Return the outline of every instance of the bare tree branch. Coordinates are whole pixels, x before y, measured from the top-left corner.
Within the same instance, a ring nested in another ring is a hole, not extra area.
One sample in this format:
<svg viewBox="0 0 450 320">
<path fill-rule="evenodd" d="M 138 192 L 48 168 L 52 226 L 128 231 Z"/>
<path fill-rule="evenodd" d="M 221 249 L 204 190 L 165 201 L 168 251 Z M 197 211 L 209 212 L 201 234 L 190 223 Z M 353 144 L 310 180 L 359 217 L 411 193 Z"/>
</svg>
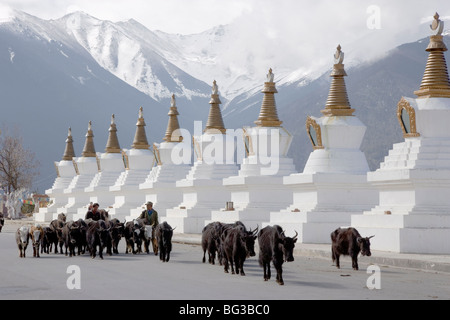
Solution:
<svg viewBox="0 0 450 320">
<path fill-rule="evenodd" d="M 4 190 L 7 193 L 23 188 L 31 188 L 33 180 L 38 174 L 39 163 L 35 160 L 35 155 L 31 151 L 24 149 L 21 136 L 17 134 L 11 135 L 7 132 L 3 131 L 0 137 L 0 188 Z"/>
</svg>

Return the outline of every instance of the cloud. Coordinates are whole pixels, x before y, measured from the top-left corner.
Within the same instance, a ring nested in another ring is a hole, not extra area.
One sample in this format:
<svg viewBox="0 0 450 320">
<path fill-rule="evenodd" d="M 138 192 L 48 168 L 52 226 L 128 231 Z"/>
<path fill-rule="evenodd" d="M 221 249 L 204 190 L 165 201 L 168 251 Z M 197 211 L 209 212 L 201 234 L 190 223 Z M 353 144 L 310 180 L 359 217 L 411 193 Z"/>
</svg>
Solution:
<svg viewBox="0 0 450 320">
<path fill-rule="evenodd" d="M 0 4 L 0 23 L 5 22 L 7 22 L 11 20 L 13 16 L 13 12 L 11 8 L 8 6 Z"/>
<path fill-rule="evenodd" d="M 346 56 L 346 65 L 380 56 L 390 49 L 402 43 L 415 41 L 428 35 L 428 22 L 437 10 L 443 18 L 450 16 L 450 2 L 439 0 L 416 0 L 406 1 L 376 0 L 343 0 L 339 1 L 325 0 L 308 1 L 288 0 L 226 0 L 164 0 L 113 0 L 3 0 L 3 2 L 16 8 L 45 19 L 56 19 L 76 9 L 81 10 L 102 20 L 121 21 L 133 18 L 152 30 L 160 30 L 170 33 L 188 34 L 201 32 L 221 24 L 229 24 L 233 38 L 233 46 L 221 48 L 224 54 L 222 63 L 232 70 L 260 78 L 264 78 L 269 67 L 279 74 L 287 70 L 295 70 L 299 74 L 322 68 L 331 67 L 332 59 L 337 44 L 341 44 Z M 378 21 L 379 25 L 376 29 L 369 26 L 372 21 Z"/>
<path fill-rule="evenodd" d="M 346 55 L 346 65 L 358 62 L 373 59 L 382 55 L 387 51 L 403 43 L 415 41 L 429 34 L 427 25 L 420 25 L 425 17 L 432 17 L 436 10 L 441 12 L 441 18 L 450 14 L 450 2 L 446 3 L 432 0 L 425 2 L 417 0 L 409 1 L 388 1 L 384 0 L 368 1 L 343 0 L 339 1 L 298 1 L 292 0 L 270 1 L 259 1 L 260 5 L 254 4 L 253 10 L 242 15 L 235 20 L 235 25 L 240 31 L 240 38 L 235 41 L 236 46 L 244 49 L 255 57 L 257 68 L 262 68 L 261 75 L 268 70 L 263 66 L 270 66 L 275 70 L 302 70 L 306 72 L 322 67 L 331 67 L 336 46 L 340 43 Z M 374 28 L 373 21 L 379 22 Z M 378 14 L 378 18 L 374 20 L 374 14 Z"/>
<path fill-rule="evenodd" d="M 66 14 L 68 14 L 79 11 L 83 11 L 82 10 L 79 6 L 75 5 L 69 5 L 66 10 Z"/>
<path fill-rule="evenodd" d="M 230 23 L 235 18 L 245 12 L 251 11 L 253 0 L 247 2 L 239 0 L 227 0 L 226 3 L 222 0 L 167 0 L 163 1 L 157 0 L 74 0 L 3 0 L 3 3 L 15 8 L 44 19 L 57 19 L 68 13 L 78 10 L 83 11 L 102 20 L 121 21 L 133 18 L 152 30 L 161 30 L 170 33 L 179 33 L 183 34 L 198 33 L 217 25 Z"/>
</svg>

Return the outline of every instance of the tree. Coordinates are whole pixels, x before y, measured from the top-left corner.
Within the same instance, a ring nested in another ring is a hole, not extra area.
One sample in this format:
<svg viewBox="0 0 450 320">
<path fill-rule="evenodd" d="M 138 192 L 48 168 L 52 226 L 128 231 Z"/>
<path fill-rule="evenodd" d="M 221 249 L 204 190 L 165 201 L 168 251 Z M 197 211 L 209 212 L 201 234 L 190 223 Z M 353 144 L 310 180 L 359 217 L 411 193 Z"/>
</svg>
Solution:
<svg viewBox="0 0 450 320">
<path fill-rule="evenodd" d="M 8 132 L 3 131 L 0 135 L 0 187 L 7 194 L 23 188 L 30 189 L 34 178 L 39 174 L 38 170 L 39 164 L 35 158 L 34 153 L 29 150 L 24 149 L 22 141 L 22 137 L 18 134 L 9 135 Z"/>
</svg>

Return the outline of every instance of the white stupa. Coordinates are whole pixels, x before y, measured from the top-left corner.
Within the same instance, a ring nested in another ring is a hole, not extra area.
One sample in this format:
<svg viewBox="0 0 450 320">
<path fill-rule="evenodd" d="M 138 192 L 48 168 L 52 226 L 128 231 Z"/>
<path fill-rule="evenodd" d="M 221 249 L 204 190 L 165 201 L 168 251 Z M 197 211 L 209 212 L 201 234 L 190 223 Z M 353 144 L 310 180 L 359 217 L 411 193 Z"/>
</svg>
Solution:
<svg viewBox="0 0 450 320">
<path fill-rule="evenodd" d="M 256 126 L 244 128 L 244 136 L 246 155 L 237 176 L 225 178 L 223 183 L 231 193 L 229 200 L 232 204 L 232 208 L 223 206 L 223 209 L 212 211 L 211 220 L 206 221 L 206 224 L 212 221 L 218 221 L 232 223 L 239 220 L 250 228 L 261 227 L 261 222 L 269 220 L 271 211 L 280 210 L 289 205 L 292 199 L 292 191 L 283 184 L 283 176 L 295 173 L 295 167 L 292 158 L 286 157 L 292 140 L 292 135 L 281 126 L 283 122 L 279 120 L 274 96 L 277 91 L 274 81 L 274 75 L 270 69 L 262 92 L 264 96 L 259 116 L 255 122 Z"/>
<path fill-rule="evenodd" d="M 99 171 L 98 161 L 94 145 L 92 125 L 92 121 L 89 121 L 84 148 L 83 149 L 81 157 L 72 158 L 77 174 L 72 180 L 68 186 L 63 192 L 68 196 L 68 200 L 66 204 L 57 209 L 57 213 L 63 213 L 67 215 L 68 220 L 73 219 L 73 215 L 77 213 L 78 208 L 89 205 L 89 195 L 84 192 L 84 189 L 89 186 L 93 178 Z"/>
<path fill-rule="evenodd" d="M 203 134 L 198 136 L 193 137 L 194 148 L 196 153 L 197 158 L 185 179 L 180 180 L 176 182 L 176 187 L 182 191 L 183 195 L 183 200 L 179 205 L 166 211 L 166 220 L 172 227 L 176 227 L 175 232 L 182 233 L 201 233 L 205 224 L 205 220 L 209 220 L 211 216 L 211 210 L 218 209 L 225 206 L 230 197 L 230 193 L 223 185 L 223 179 L 238 173 L 238 167 L 235 162 L 234 157 L 235 149 L 234 136 L 228 140 L 224 125 L 220 108 L 220 101 L 216 81 L 214 81 L 210 103 L 210 110 L 207 124 Z"/>
<path fill-rule="evenodd" d="M 369 170 L 368 163 L 360 147 L 367 127 L 353 114 L 355 110 L 351 109 L 344 80 L 346 74 L 343 63 L 344 55 L 339 45 L 334 56 L 335 62 L 331 75 L 332 81 L 325 109 L 321 111 L 324 115 L 319 118 L 309 116 L 306 122 L 306 128 L 314 149 L 310 155 L 303 172 L 284 177 L 284 184 L 292 188 L 293 198 L 289 207 L 281 211 L 270 213 L 270 222 L 265 224 L 277 224 L 281 226 L 288 232 L 298 231 L 298 239 L 303 243 L 330 243 L 330 233 L 338 227 L 350 225 L 351 214 L 361 213 L 374 205 L 377 201 L 376 192 L 366 181 L 366 175 Z"/>
<path fill-rule="evenodd" d="M 99 172 L 94 177 L 88 187 L 85 188 L 85 192 L 89 198 L 89 202 L 95 203 L 99 203 L 100 208 L 108 210 L 108 208 L 114 204 L 115 198 L 114 193 L 110 192 L 109 188 L 116 182 L 119 177 L 125 170 L 123 158 L 117 135 L 117 129 L 115 121 L 115 115 L 113 114 L 111 118 L 111 122 L 109 130 L 109 134 L 105 150 L 105 152 L 98 155 L 99 167 Z M 77 214 L 72 217 L 75 221 L 80 218 L 84 219 L 88 209 L 87 205 L 85 205 L 77 210 Z"/>
<path fill-rule="evenodd" d="M 37 212 L 34 216 L 35 221 L 40 222 L 47 222 L 51 221 L 56 213 L 58 208 L 66 204 L 68 200 L 68 195 L 63 192 L 69 185 L 77 173 L 74 166 L 73 159 L 75 155 L 71 128 L 69 127 L 64 154 L 61 161 L 54 163 L 57 175 L 51 189 L 46 190 L 45 193 L 49 196 L 51 204 L 44 208 L 40 208 L 38 214 Z"/>
<path fill-rule="evenodd" d="M 397 107 L 397 116 L 405 138 L 404 142 L 395 144 L 377 171 L 368 173 L 368 181 L 379 190 L 379 203 L 371 210 L 357 216 L 352 216 L 351 224 L 363 233 L 376 236 L 371 240 L 372 249 L 405 253 L 450 254 L 450 248 L 450 83 L 444 53 L 447 49 L 443 41 L 442 33 L 444 25 L 437 13 L 431 27 L 432 34 L 427 49 L 429 55 L 420 89 L 415 93 L 419 98 L 402 98 Z"/>
<path fill-rule="evenodd" d="M 160 222 L 164 221 L 167 208 L 172 208 L 182 202 L 183 196 L 182 190 L 176 187 L 176 181 L 180 180 L 185 178 L 191 168 L 190 157 L 187 163 L 182 162 L 184 148 L 177 149 L 183 141 L 178 120 L 178 108 L 177 110 L 175 95 L 172 95 L 171 106 L 168 114 L 169 118 L 167 129 L 162 143 L 153 145 L 153 151 L 155 155 L 157 163 L 148 175 L 145 181 L 139 185 L 140 191 L 146 196 L 143 205 L 131 210 L 130 215 L 125 218 L 129 220 L 137 218 L 145 208 L 146 201 L 152 201 L 154 209 L 158 212 Z"/>
<path fill-rule="evenodd" d="M 143 115 L 143 108 L 139 108 L 139 117 L 136 126 L 137 126 L 133 143 L 132 148 L 128 150 L 124 149 L 122 153 L 124 160 L 126 170 L 121 173 L 114 184 L 108 189 L 115 196 L 113 205 L 108 208 L 110 216 L 122 220 L 130 214 L 130 210 L 139 206 L 144 202 L 145 198 L 144 194 L 139 189 L 139 185 L 145 181 L 154 164 L 154 154 L 149 148 L 145 130 L 145 123 Z"/>
</svg>

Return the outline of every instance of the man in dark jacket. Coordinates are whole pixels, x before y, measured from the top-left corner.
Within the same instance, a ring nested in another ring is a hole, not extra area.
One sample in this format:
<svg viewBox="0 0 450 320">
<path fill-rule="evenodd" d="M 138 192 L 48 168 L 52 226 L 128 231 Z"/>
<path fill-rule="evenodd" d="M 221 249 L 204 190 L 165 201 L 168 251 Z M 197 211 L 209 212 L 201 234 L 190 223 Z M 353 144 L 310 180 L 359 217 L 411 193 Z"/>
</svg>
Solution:
<svg viewBox="0 0 450 320">
<path fill-rule="evenodd" d="M 153 203 L 149 201 L 146 204 L 146 210 L 142 211 L 141 216 L 140 214 L 139 219 L 145 219 L 145 224 L 148 225 L 155 227 L 159 224 L 158 219 L 158 214 L 156 210 L 154 209 L 153 208 Z"/>
<path fill-rule="evenodd" d="M 91 210 L 88 211 L 85 217 L 85 221 L 87 219 L 91 219 L 95 221 L 102 219 L 101 214 L 98 209 L 99 208 L 99 204 L 98 203 L 94 203 Z"/>
</svg>

